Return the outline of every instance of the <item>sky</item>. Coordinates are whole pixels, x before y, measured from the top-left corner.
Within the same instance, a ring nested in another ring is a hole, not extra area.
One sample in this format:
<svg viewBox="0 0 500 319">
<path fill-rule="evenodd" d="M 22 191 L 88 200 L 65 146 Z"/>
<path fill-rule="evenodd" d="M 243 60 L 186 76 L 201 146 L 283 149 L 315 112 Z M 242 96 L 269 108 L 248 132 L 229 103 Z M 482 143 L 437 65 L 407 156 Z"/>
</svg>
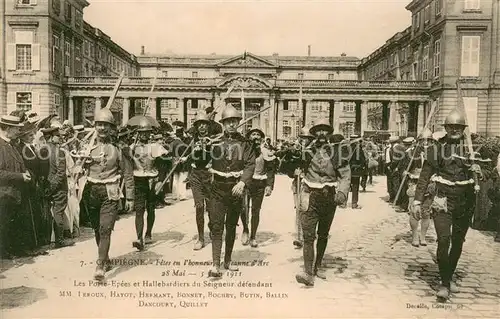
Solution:
<svg viewBox="0 0 500 319">
<path fill-rule="evenodd" d="M 208 0 L 187 1 L 177 0 L 86 0 L 91 3 L 84 11 L 84 19 L 110 36 L 114 41 L 133 54 L 139 54 L 143 45 L 148 54 L 204 54 L 239 55 L 245 51 L 260 55 L 307 55 L 308 45 L 311 45 L 311 56 L 337 56 L 343 53 L 360 58 L 365 57 L 382 45 L 393 35 L 409 26 L 411 22 L 411 13 L 404 8 L 411 0 L 304 0 L 300 1 L 288 0 L 226 0 L 222 1 Z"/>
</svg>

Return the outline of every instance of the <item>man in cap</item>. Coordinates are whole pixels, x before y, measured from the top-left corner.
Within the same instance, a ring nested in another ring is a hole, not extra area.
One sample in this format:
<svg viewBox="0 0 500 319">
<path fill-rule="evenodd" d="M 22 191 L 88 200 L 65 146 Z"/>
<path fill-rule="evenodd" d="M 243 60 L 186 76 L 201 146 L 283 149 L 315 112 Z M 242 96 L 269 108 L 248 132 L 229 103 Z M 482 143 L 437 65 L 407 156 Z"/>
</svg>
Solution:
<svg viewBox="0 0 500 319">
<path fill-rule="evenodd" d="M 23 125 L 19 117 L 10 115 L 5 115 L 0 118 L 0 219 L 0 249 L 1 257 L 9 257 L 13 255 L 24 255 L 31 248 L 30 243 L 27 238 L 23 233 L 26 229 L 26 222 L 32 222 L 25 218 L 19 218 L 27 209 L 24 202 L 24 191 L 28 183 L 32 182 L 32 176 L 26 168 L 22 155 L 13 145 L 13 139 L 19 135 L 20 129 Z"/>
<path fill-rule="evenodd" d="M 361 142 L 362 142 L 360 135 L 354 134 L 351 137 L 350 146 L 353 151 L 349 162 L 350 164 L 351 179 L 350 188 L 352 195 L 351 205 L 352 209 L 361 209 L 361 205 L 358 205 L 359 195 L 360 182 L 362 177 L 366 174 L 367 168 L 367 162 L 364 150 L 363 150 Z M 345 208 L 346 206 L 346 202 L 340 207 Z"/>
<path fill-rule="evenodd" d="M 240 113 L 231 105 L 227 105 L 221 115 L 220 121 L 224 128 L 224 135 L 219 143 L 213 145 L 210 154 L 212 154 L 212 167 L 210 171 L 213 175 L 211 194 L 212 207 L 209 211 L 212 230 L 212 249 L 213 267 L 209 272 L 209 277 L 221 277 L 220 264 L 220 257 L 222 246 L 222 236 L 225 225 L 226 230 L 225 245 L 225 252 L 223 266 L 226 270 L 235 271 L 239 269 L 231 265 L 231 258 L 235 240 L 237 223 L 243 208 L 243 194 L 246 186 L 250 184 L 255 168 L 255 154 L 251 143 L 242 136 L 237 130 L 239 123 L 242 118 Z"/>
<path fill-rule="evenodd" d="M 439 140 L 435 147 L 430 148 L 425 161 L 417 184 L 412 214 L 417 219 L 422 211 L 422 204 L 428 189 L 428 185 L 431 180 L 436 182 L 436 193 L 432 206 L 434 224 L 437 236 L 437 260 L 442 283 L 437 293 L 437 297 L 441 299 L 448 299 L 450 292 L 458 292 L 457 288 L 453 281 L 453 277 L 462 251 L 463 245 L 473 214 L 476 200 L 474 174 L 480 178 L 484 177 L 488 172 L 487 166 L 481 167 L 476 163 L 470 163 L 464 131 L 467 125 L 465 115 L 457 110 L 452 110 L 446 118 L 444 125 L 446 132 L 446 136 Z"/>
<path fill-rule="evenodd" d="M 191 188 L 194 200 L 198 238 L 193 249 L 198 250 L 202 249 L 205 245 L 204 231 L 205 223 L 204 215 L 206 207 L 207 211 L 210 207 L 210 195 L 211 173 L 209 172 L 210 162 L 210 146 L 212 142 L 210 139 L 210 125 L 211 123 L 207 114 L 199 113 L 196 118 L 193 124 L 193 140 L 191 149 L 189 151 L 189 162 L 191 169 L 188 178 Z M 211 228 L 210 219 L 207 227 Z"/>
<path fill-rule="evenodd" d="M 391 136 L 389 139 L 389 145 L 386 149 L 385 163 L 386 169 L 387 181 L 387 185 L 389 196 L 388 202 L 392 203 L 394 201 L 399 185 L 399 179 L 397 175 L 397 171 L 394 169 L 397 167 L 397 163 L 398 157 L 400 160 L 402 155 L 400 152 L 402 151 L 402 147 L 399 143 L 400 139 L 399 136 Z"/>
<path fill-rule="evenodd" d="M 75 245 L 74 241 L 67 237 L 71 237 L 69 233 L 68 224 L 65 228 L 65 213 L 68 203 L 68 182 L 66 169 L 67 165 L 65 154 L 61 147 L 61 143 L 62 139 L 60 135 L 60 127 L 54 126 L 41 130 L 47 145 L 39 151 L 42 156 L 46 154 L 49 161 L 49 170 L 47 178 L 47 184 L 45 188 L 45 195 L 48 201 L 54 220 L 55 247 L 57 248 Z"/>
<path fill-rule="evenodd" d="M 296 275 L 297 282 L 308 286 L 314 286 L 314 277 L 327 278 L 320 271 L 329 236 L 329 231 L 334 217 L 337 205 L 343 205 L 346 201 L 351 179 L 349 161 L 351 154 L 350 148 L 340 144 L 334 145 L 328 144 L 328 135 L 334 131 L 327 119 L 322 119 L 310 129 L 310 133 L 316 137 L 307 150 L 303 153 L 301 166 L 304 176 L 301 187 L 300 202 L 302 212 L 302 227 L 304 235 L 303 255 L 304 259 L 304 272 Z M 314 242 L 316 238 L 316 232 L 318 236 L 316 247 L 316 258 L 315 260 Z"/>
<path fill-rule="evenodd" d="M 271 150 L 267 149 L 263 144 L 264 132 L 258 128 L 253 128 L 247 132 L 246 137 L 253 145 L 256 158 L 255 161 L 255 170 L 250 183 L 246 185 L 248 192 L 246 204 L 249 205 L 251 201 L 251 220 L 250 239 L 249 236 L 248 219 L 249 217 L 247 213 L 250 207 L 245 207 L 241 215 L 241 220 L 243 225 L 242 244 L 247 246 L 250 242 L 251 247 L 255 248 L 259 245 L 256 240 L 256 234 L 260 219 L 260 212 L 264 196 L 270 196 L 274 187 L 275 175 L 275 157 Z"/>
<path fill-rule="evenodd" d="M 105 271 L 110 269 L 111 265 L 109 255 L 111 235 L 119 209 L 120 191 L 120 180 L 123 176 L 126 198 L 125 209 L 131 211 L 134 206 L 134 190 L 133 167 L 117 146 L 112 144 L 109 136 L 111 132 L 116 130 L 115 120 L 112 113 L 107 108 L 96 111 L 95 119 L 97 139 L 96 145 L 87 145 L 81 156 L 85 160 L 86 172 L 88 172 L 87 181 L 83 193 L 83 201 L 89 214 L 96 238 L 98 249 L 98 257 L 96 271 L 93 277 L 99 281 L 104 279 Z"/>
<path fill-rule="evenodd" d="M 408 179 L 403 180 L 402 176 L 405 172 L 412 157 L 415 150 L 415 138 L 410 136 L 403 139 L 403 145 L 404 151 L 402 154 L 401 158 L 398 162 L 396 170 L 400 176 L 398 188 L 397 187 L 396 192 L 401 188 L 396 204 L 397 205 L 396 212 L 407 212 L 409 204 L 409 198 L 407 194 L 408 186 Z"/>
<path fill-rule="evenodd" d="M 137 240 L 133 241 L 133 246 L 140 251 L 144 249 L 144 244 L 152 244 L 152 234 L 155 218 L 156 201 L 155 186 L 158 181 L 158 167 L 163 156 L 169 152 L 160 144 L 151 143 L 150 139 L 153 129 L 152 125 L 148 119 L 144 118 L 137 127 L 135 144 L 131 145 L 134 166 L 133 170 L 135 190 L 134 191 L 134 199 L 135 221 Z M 144 214 L 147 210 L 147 225 L 145 235 L 144 232 Z"/>
<path fill-rule="evenodd" d="M 418 215 L 411 213 L 414 199 L 416 187 L 426 156 L 428 148 L 432 146 L 432 133 L 429 129 L 425 129 L 420 136 L 415 150 L 411 149 L 408 157 L 404 161 L 404 175 L 406 175 L 408 180 L 407 193 L 409 205 L 409 214 L 410 218 L 409 222 L 412 233 L 412 244 L 414 247 L 427 246 L 426 234 L 430 225 L 430 219 L 431 211 L 430 206 L 432 202 L 435 185 L 432 181 L 429 185 L 422 204 L 421 213 Z M 418 232 L 419 224 L 420 222 L 420 233 Z M 411 157 L 414 153 L 415 157 Z"/>
</svg>

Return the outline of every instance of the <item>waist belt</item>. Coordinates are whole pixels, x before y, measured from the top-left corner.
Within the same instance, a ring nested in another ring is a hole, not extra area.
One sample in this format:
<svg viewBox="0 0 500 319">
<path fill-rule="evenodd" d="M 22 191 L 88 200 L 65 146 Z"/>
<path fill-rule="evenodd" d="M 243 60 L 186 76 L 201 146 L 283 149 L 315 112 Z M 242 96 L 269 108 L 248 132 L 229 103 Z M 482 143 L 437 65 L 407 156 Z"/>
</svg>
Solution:
<svg viewBox="0 0 500 319">
<path fill-rule="evenodd" d="M 259 174 L 254 174 L 252 177 L 252 179 L 259 180 L 265 180 L 267 179 L 267 175 L 263 174 L 265 175 Z"/>
<path fill-rule="evenodd" d="M 311 188 L 320 189 L 324 188 L 325 187 L 338 187 L 338 183 L 336 182 L 326 182 L 322 183 L 312 182 L 305 179 L 304 178 L 304 183 Z"/>
<path fill-rule="evenodd" d="M 159 171 L 150 171 L 138 170 L 134 170 L 133 173 L 134 176 L 137 177 L 157 177 L 159 173 L 157 172 Z"/>
<path fill-rule="evenodd" d="M 474 179 L 470 178 L 472 179 L 461 181 L 455 181 L 455 182 L 447 180 L 440 176 L 434 175 L 435 176 L 431 177 L 431 181 L 433 181 L 444 185 L 451 186 L 462 186 L 472 184 L 474 184 Z"/>
<path fill-rule="evenodd" d="M 221 177 L 228 178 L 239 178 L 242 176 L 243 172 L 244 171 L 232 172 L 221 172 L 211 168 L 209 168 L 209 172 Z"/>
<path fill-rule="evenodd" d="M 87 179 L 88 182 L 95 184 L 109 184 L 118 182 L 121 179 L 121 175 L 116 175 L 116 176 L 105 179 L 101 179 L 95 178 L 89 176 Z"/>
</svg>

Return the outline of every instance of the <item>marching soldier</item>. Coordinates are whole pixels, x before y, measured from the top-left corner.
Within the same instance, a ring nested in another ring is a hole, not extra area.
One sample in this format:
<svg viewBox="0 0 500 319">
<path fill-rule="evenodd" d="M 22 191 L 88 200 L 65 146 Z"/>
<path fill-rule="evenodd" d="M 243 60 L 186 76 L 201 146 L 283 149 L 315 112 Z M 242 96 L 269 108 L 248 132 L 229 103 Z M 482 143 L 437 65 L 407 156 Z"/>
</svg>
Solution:
<svg viewBox="0 0 500 319">
<path fill-rule="evenodd" d="M 251 201 L 251 222 L 250 237 L 249 239 L 248 218 L 247 212 L 248 207 L 246 207 L 244 212 L 241 214 L 241 218 L 243 226 L 242 243 L 244 245 L 248 245 L 250 239 L 250 246 L 255 248 L 259 245 L 256 240 L 256 234 L 260 219 L 260 212 L 264 196 L 270 196 L 274 187 L 275 175 L 275 161 L 276 157 L 271 153 L 272 151 L 262 145 L 262 140 L 266 135 L 258 128 L 252 128 L 246 135 L 248 140 L 253 143 L 254 151 L 256 157 L 255 162 L 255 170 L 250 183 L 246 185 L 248 192 L 249 203 Z"/>
<path fill-rule="evenodd" d="M 187 189 L 186 185 L 188 173 L 188 169 L 186 161 L 188 157 L 184 156 L 180 157 L 185 151 L 187 149 L 188 145 L 187 137 L 185 133 L 185 126 L 184 122 L 179 121 L 175 121 L 171 124 L 174 126 L 174 137 L 170 144 L 171 152 L 175 158 L 175 162 L 178 163 L 174 171 L 172 181 L 172 191 L 174 198 L 182 201 L 187 199 Z"/>
<path fill-rule="evenodd" d="M 49 170 L 47 179 L 46 194 L 55 224 L 54 226 L 55 242 L 55 247 L 57 248 L 75 245 L 73 239 L 65 238 L 65 213 L 68 203 L 68 192 L 67 165 L 65 152 L 61 149 L 60 145 L 61 139 L 59 127 L 51 127 L 42 130 L 46 144 L 46 148 L 41 149 L 41 154 L 46 154 L 49 159 Z M 67 233 L 66 237 L 71 237 Z M 70 232 L 68 228 L 66 232 Z"/>
<path fill-rule="evenodd" d="M 210 187 L 212 174 L 209 172 L 210 164 L 210 156 L 209 152 L 210 138 L 210 121 L 208 115 L 199 113 L 193 124 L 193 136 L 194 142 L 191 151 L 190 161 L 191 169 L 188 179 L 191 187 L 195 206 L 196 220 L 198 235 L 198 239 L 195 244 L 193 250 L 199 250 L 205 246 L 204 235 L 205 220 L 204 220 L 205 208 L 209 209 L 210 205 Z M 208 226 L 210 230 L 211 225 L 209 220 Z"/>
<path fill-rule="evenodd" d="M 237 130 L 238 124 L 242 118 L 240 113 L 231 105 L 227 105 L 221 115 L 221 123 L 224 129 L 224 134 L 220 143 L 212 145 L 212 166 L 210 170 L 213 175 L 213 180 L 211 190 L 211 197 L 212 207 L 209 211 L 212 230 L 212 249 L 213 267 L 209 272 L 209 277 L 221 277 L 220 264 L 220 257 L 222 246 L 222 236 L 225 225 L 226 230 L 224 263 L 223 264 L 224 269 L 237 272 L 238 268 L 231 266 L 231 259 L 236 233 L 236 228 L 238 220 L 243 208 L 243 194 L 246 186 L 250 184 L 255 168 L 255 156 L 252 145 Z"/>
<path fill-rule="evenodd" d="M 366 173 L 367 169 L 367 160 L 361 143 L 361 139 L 359 135 L 351 135 L 351 139 L 354 139 L 350 142 L 353 150 L 351 160 L 350 158 L 351 181 L 350 188 L 352 193 L 352 197 L 351 204 L 352 209 L 362 209 L 358 204 L 360 183 L 362 178 Z M 345 208 L 347 204 L 345 203 L 340 207 Z"/>
<path fill-rule="evenodd" d="M 401 187 L 401 191 L 397 199 L 396 206 L 397 204 L 396 212 L 407 212 L 409 205 L 409 198 L 407 194 L 408 188 L 408 179 L 403 180 L 402 176 L 405 172 L 415 149 L 415 137 L 408 137 L 402 140 L 403 144 L 400 149 L 397 150 L 401 152 L 401 156 L 398 156 L 399 160 L 397 160 L 396 172 L 398 173 L 399 180 L 399 184 L 396 189 L 396 196 L 398 191 Z"/>
<path fill-rule="evenodd" d="M 351 154 L 350 147 L 342 144 L 328 144 L 328 136 L 334 131 L 327 119 L 322 119 L 310 129 L 310 133 L 316 137 L 309 149 L 304 152 L 301 167 L 304 173 L 304 178 L 301 186 L 300 203 L 302 207 L 302 227 L 304 234 L 303 256 L 304 260 L 304 272 L 296 275 L 297 282 L 308 286 L 314 286 L 314 276 L 325 278 L 320 272 L 321 265 L 327 245 L 329 232 L 335 213 L 337 205 L 343 205 L 346 201 L 351 179 L 349 161 Z M 318 238 L 316 246 L 316 259 L 313 245 L 318 233 Z"/>
<path fill-rule="evenodd" d="M 402 159 L 402 152 L 404 151 L 402 147 L 399 143 L 400 138 L 396 136 L 391 136 L 389 139 L 389 146 L 386 150 L 386 171 L 387 177 L 389 198 L 389 202 L 392 204 L 396 196 L 398 189 L 400 181 L 400 177 L 397 175 L 399 174 L 397 170 L 398 165 L 398 161 Z"/>
<path fill-rule="evenodd" d="M 466 144 L 464 134 L 466 123 L 464 115 L 456 110 L 452 110 L 446 118 L 444 125 L 447 135 L 438 142 L 435 147 L 430 148 L 425 161 L 417 184 L 412 213 L 416 219 L 422 212 L 422 207 L 429 182 L 433 180 L 436 184 L 436 193 L 431 207 L 434 214 L 433 218 L 437 237 L 437 260 L 442 284 L 437 293 L 437 298 L 448 299 L 450 293 L 459 291 L 452 280 L 461 254 L 463 245 L 475 207 L 475 195 L 473 174 L 477 174 L 481 179 L 484 168 L 475 163 L 469 163 Z"/>
<path fill-rule="evenodd" d="M 158 181 L 158 169 L 157 167 L 162 156 L 169 152 L 160 144 L 156 143 L 150 143 L 150 139 L 153 129 L 152 125 L 148 120 L 144 119 L 138 126 L 137 131 L 137 143 L 131 145 L 134 166 L 133 170 L 135 191 L 134 196 L 135 223 L 137 238 L 133 243 L 133 247 L 137 248 L 140 251 L 144 249 L 144 244 L 152 244 L 152 231 L 155 219 L 156 199 L 155 190 L 155 186 Z M 144 214 L 147 210 L 147 220 L 146 231 L 144 235 Z"/>
<path fill-rule="evenodd" d="M 314 139 L 314 136 L 310 134 L 309 127 L 304 126 L 302 129 L 296 144 L 292 148 L 282 151 L 278 151 L 279 156 L 283 157 L 282 158 L 280 170 L 292 179 L 292 184 L 291 186 L 294 197 L 294 205 L 296 213 L 295 224 L 295 239 L 293 244 L 297 250 L 303 247 L 303 234 L 301 222 L 302 209 L 302 205 L 299 204 L 300 198 L 300 193 L 299 188 L 304 174 L 300 168 L 300 162 L 303 154 Z"/>
<path fill-rule="evenodd" d="M 100 109 L 95 117 L 95 126 L 97 137 L 97 144 L 88 146 L 89 154 L 82 154 L 88 174 L 83 193 L 83 200 L 90 217 L 98 248 L 98 257 L 96 271 L 93 278 L 100 281 L 104 279 L 105 271 L 111 268 L 109 253 L 112 232 L 119 208 L 120 192 L 120 180 L 123 175 L 126 198 L 125 208 L 129 211 L 134 207 L 134 183 L 132 165 L 123 155 L 120 149 L 111 143 L 109 134 L 116 129 L 115 121 L 112 113 L 106 109 Z"/>
<path fill-rule="evenodd" d="M 421 206 L 421 212 L 419 216 L 411 213 L 415 194 L 416 186 L 424 163 L 428 148 L 432 145 L 432 132 L 427 128 L 422 134 L 415 152 L 415 156 L 412 160 L 411 157 L 415 149 L 412 148 L 407 151 L 408 159 L 404 161 L 404 170 L 409 166 L 408 171 L 403 171 L 408 180 L 408 188 L 407 193 L 409 204 L 410 227 L 412 232 L 412 244 L 414 247 L 427 246 L 426 234 L 430 225 L 430 219 L 431 211 L 430 206 L 432 202 L 435 186 L 433 182 L 430 183 L 424 197 L 424 200 Z M 418 232 L 419 224 L 420 222 L 420 233 Z M 409 162 L 411 159 L 411 166 Z"/>
</svg>

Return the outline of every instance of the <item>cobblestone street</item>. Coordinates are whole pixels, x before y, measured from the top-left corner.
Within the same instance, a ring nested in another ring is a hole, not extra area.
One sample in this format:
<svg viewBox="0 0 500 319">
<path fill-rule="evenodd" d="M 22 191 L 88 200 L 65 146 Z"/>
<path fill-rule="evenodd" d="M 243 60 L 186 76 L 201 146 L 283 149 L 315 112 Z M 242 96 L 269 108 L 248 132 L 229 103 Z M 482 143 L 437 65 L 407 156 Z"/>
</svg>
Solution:
<svg viewBox="0 0 500 319">
<path fill-rule="evenodd" d="M 460 293 L 454 294 L 448 303 L 437 303 L 434 290 L 438 282 L 438 268 L 433 260 L 436 248 L 433 226 L 428 233 L 429 246 L 416 248 L 412 246 L 407 213 L 395 213 L 385 201 L 385 177 L 374 177 L 375 184 L 359 195 L 361 210 L 338 209 L 332 226 L 325 261 L 327 280 L 316 279 L 315 288 L 305 288 L 295 282 L 295 275 L 302 268 L 302 251 L 293 248 L 294 212 L 290 181 L 287 177 L 277 176 L 275 190 L 271 197 L 264 200 L 257 239 L 259 248 L 242 247 L 240 226 L 232 260 L 240 265 L 240 272 L 228 273 L 221 281 L 209 281 L 206 274 L 210 266 L 195 264 L 209 262 L 211 258 L 211 244 L 200 251 L 193 251 L 196 229 L 193 203 L 191 199 L 158 210 L 153 237 L 154 242 L 145 252 L 136 252 L 131 245 L 134 235 L 134 219 L 129 214 L 117 222 L 112 240 L 111 257 L 119 264 L 107 274 L 107 287 L 97 287 L 92 281 L 97 251 L 93 238 L 78 243 L 73 247 L 50 251 L 49 255 L 17 262 L 5 261 L 1 275 L 2 301 L 2 318 L 41 318 L 70 317 L 88 318 L 139 317 L 247 317 L 262 318 L 277 317 L 380 318 L 498 318 L 500 314 L 500 244 L 494 243 L 492 233 L 469 230 L 457 274 Z M 249 283 L 267 286 L 249 288 Z M 224 283 L 233 287 L 215 286 Z M 162 306 L 152 305 L 162 301 Z"/>
</svg>

